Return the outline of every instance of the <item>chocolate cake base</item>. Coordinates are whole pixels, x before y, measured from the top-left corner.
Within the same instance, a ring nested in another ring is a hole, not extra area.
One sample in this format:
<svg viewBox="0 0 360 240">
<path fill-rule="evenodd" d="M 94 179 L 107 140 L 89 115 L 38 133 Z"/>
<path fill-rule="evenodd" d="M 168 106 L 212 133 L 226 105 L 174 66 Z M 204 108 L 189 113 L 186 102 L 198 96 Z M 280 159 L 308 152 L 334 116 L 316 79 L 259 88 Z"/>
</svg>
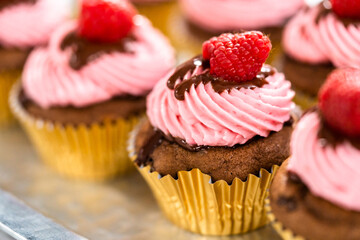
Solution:
<svg viewBox="0 0 360 240">
<path fill-rule="evenodd" d="M 313 96 L 317 96 L 319 90 L 322 85 L 325 81 L 327 77 L 335 68 L 330 64 L 326 64 L 312 65 L 304 63 L 299 62 L 287 56 L 286 56 L 283 63 L 283 71 L 286 77 L 293 85 L 296 88 Z"/>
<path fill-rule="evenodd" d="M 31 50 L 31 49 L 24 50 L 20 49 L 13 48 L 9 49 L 8 48 L 4 48 L 0 46 L 0 72 L 2 71 L 9 70 L 13 70 L 22 69 L 29 54 Z"/>
<path fill-rule="evenodd" d="M 288 161 L 285 161 L 276 175 L 273 183 L 270 189 L 270 202 L 273 213 L 280 222 L 294 233 L 303 237 L 309 240 L 317 240 L 321 239 L 332 240 L 356 240 L 360 239 L 360 212 L 348 211 L 312 194 L 299 178 L 287 172 Z"/>
<path fill-rule="evenodd" d="M 281 165 L 284 160 L 288 158 L 290 154 L 289 145 L 292 128 L 291 124 L 285 126 L 280 132 L 273 132 L 267 138 L 257 137 L 244 145 L 233 147 L 205 147 L 197 151 L 191 151 L 184 148 L 176 143 L 163 140 L 160 145 L 156 147 L 150 156 L 151 161 L 144 165 L 151 165 L 153 171 L 157 171 L 163 176 L 169 174 L 176 179 L 178 171 L 188 171 L 194 168 L 199 168 L 202 172 L 211 176 L 213 181 L 224 180 L 230 184 L 236 177 L 244 181 L 246 180 L 249 174 L 258 175 L 261 167 L 270 171 L 273 165 Z M 148 120 L 142 124 L 136 137 L 135 148 L 137 153 L 144 145 L 149 144 L 149 140 L 155 131 Z"/>
<path fill-rule="evenodd" d="M 119 97 L 115 97 L 107 101 L 102 102 L 79 108 L 71 106 L 65 107 L 53 107 L 48 109 L 44 109 L 27 97 L 22 89 L 19 96 L 19 100 L 26 112 L 28 112 L 33 117 L 42 119 L 47 121 L 54 122 L 66 125 L 68 124 L 73 125 L 79 125 L 81 124 L 90 125 L 94 123 L 101 123 L 106 120 L 115 120 L 121 118 L 128 118 L 135 115 L 140 115 L 144 113 L 146 108 L 146 97 L 123 96 Z"/>
</svg>

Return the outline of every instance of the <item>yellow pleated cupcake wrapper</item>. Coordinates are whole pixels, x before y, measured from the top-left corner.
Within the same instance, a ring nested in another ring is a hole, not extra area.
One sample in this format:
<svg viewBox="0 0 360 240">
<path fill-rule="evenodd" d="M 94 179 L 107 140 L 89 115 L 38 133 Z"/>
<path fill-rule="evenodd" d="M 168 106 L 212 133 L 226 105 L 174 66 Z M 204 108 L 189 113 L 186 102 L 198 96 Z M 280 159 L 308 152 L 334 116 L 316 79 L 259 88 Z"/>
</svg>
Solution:
<svg viewBox="0 0 360 240">
<path fill-rule="evenodd" d="M 137 168 L 148 183 L 154 194 L 162 210 L 169 220 L 181 227 L 189 231 L 205 235 L 231 235 L 249 232 L 267 224 L 267 218 L 264 206 L 264 202 L 267 196 L 268 189 L 278 166 L 274 166 L 271 173 L 264 169 L 260 170 L 260 177 L 253 175 L 249 175 L 248 180 L 244 182 L 236 178 L 230 186 L 223 180 L 212 183 L 209 175 L 203 173 L 198 169 L 194 169 L 190 171 L 180 171 L 176 180 L 169 175 L 162 177 L 156 172 L 150 172 L 150 166 Z M 135 145 L 135 137 L 137 130 L 136 128 L 131 134 L 128 150 L 132 161 L 136 160 Z"/>
<path fill-rule="evenodd" d="M 266 199 L 265 202 L 265 207 L 267 214 L 268 219 L 272 226 L 279 235 L 285 240 L 304 240 L 306 239 L 302 237 L 294 234 L 290 229 L 284 227 L 283 224 L 278 221 L 273 213 L 272 213 L 269 199 Z"/>
<path fill-rule="evenodd" d="M 119 119 L 115 121 L 105 121 L 100 124 L 93 124 L 90 126 L 81 125 L 77 126 L 65 125 L 49 122 L 40 119 L 36 119 L 28 114 L 23 108 L 19 102 L 18 97 L 20 88 L 20 84 L 15 84 L 12 90 L 10 98 L 10 105 L 12 110 L 29 136 L 44 162 L 61 174 L 73 178 L 92 180 L 103 180 L 117 175 L 126 173 L 134 169 L 133 164 L 129 159 L 126 149 L 128 137 L 129 133 L 138 122 L 139 117 L 133 117 L 129 119 Z"/>
<path fill-rule="evenodd" d="M 9 94 L 12 86 L 19 78 L 21 74 L 21 70 L 8 70 L 4 71 L 0 71 L 0 127 L 4 127 L 15 122 L 14 119 L 13 115 L 10 110 L 9 103 Z"/>
</svg>

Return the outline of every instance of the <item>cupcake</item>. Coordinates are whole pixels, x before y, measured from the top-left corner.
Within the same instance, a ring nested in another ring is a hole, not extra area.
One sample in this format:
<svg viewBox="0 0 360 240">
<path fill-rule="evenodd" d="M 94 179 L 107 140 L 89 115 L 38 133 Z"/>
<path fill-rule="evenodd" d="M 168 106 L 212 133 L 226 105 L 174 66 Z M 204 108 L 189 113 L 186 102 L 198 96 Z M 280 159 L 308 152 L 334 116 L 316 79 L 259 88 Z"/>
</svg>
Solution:
<svg viewBox="0 0 360 240">
<path fill-rule="evenodd" d="M 291 19 L 285 28 L 282 42 L 284 50 L 287 55 L 284 65 L 284 72 L 295 88 L 313 98 L 317 96 L 318 91 L 329 73 L 336 67 L 349 67 L 360 68 L 360 5 L 359 1 L 351 0 L 325 0 L 318 5 L 301 10 L 293 19 Z"/>
<path fill-rule="evenodd" d="M 137 165 L 139 170 L 150 186 L 160 206 L 167 217 L 177 225 L 192 232 L 209 235 L 228 235 L 242 233 L 256 229 L 266 224 L 266 216 L 263 206 L 267 190 L 272 178 L 273 171 L 289 156 L 289 140 L 292 130 L 292 118 L 290 113 L 294 105 L 292 101 L 294 94 L 289 83 L 282 74 L 272 67 L 264 64 L 272 46 L 268 37 L 259 32 L 248 32 L 239 34 L 225 34 L 211 39 L 203 44 L 203 55 L 193 58 L 179 66 L 166 77 L 159 81 L 147 98 L 147 118 L 133 132 L 129 147 L 130 155 Z"/>
<path fill-rule="evenodd" d="M 52 31 L 57 26 L 67 18 L 69 14 L 69 10 L 66 1 L 38 0 L 9 0 L 0 2 L 0 126 L 8 125 L 14 121 L 8 106 L 8 97 L 11 86 L 20 77 L 26 58 L 33 47 L 46 44 Z"/>
<path fill-rule="evenodd" d="M 310 110 L 300 120 L 293 133 L 291 141 L 291 151 L 292 155 L 280 168 L 270 189 L 270 203 L 271 211 L 270 216 L 276 230 L 286 239 L 326 239 L 330 240 L 347 239 L 360 239 L 360 214 L 359 193 L 360 174 L 359 170 L 360 148 L 360 70 L 346 68 L 333 71 L 319 93 L 319 106 Z"/>
<path fill-rule="evenodd" d="M 126 172 L 134 165 L 129 161 L 126 151 L 126 143 L 129 132 L 145 112 L 145 97 L 156 82 L 167 74 L 174 65 L 174 53 L 166 38 L 155 29 L 146 18 L 136 14 L 135 10 L 127 1 L 83 0 L 79 20 L 66 22 L 53 32 L 48 46 L 39 48 L 32 52 L 26 63 L 21 83 L 13 89 L 10 101 L 13 111 L 27 132 L 42 158 L 47 164 L 62 174 L 73 178 L 101 180 Z"/>
<path fill-rule="evenodd" d="M 209 32 L 217 33 L 232 30 L 243 30 L 262 29 L 267 33 L 272 33 L 275 35 L 281 34 L 281 30 L 277 29 L 270 29 L 270 27 L 278 27 L 283 25 L 285 21 L 298 11 L 304 4 L 303 0 L 274 1 L 272 0 L 255 0 L 251 1 L 245 0 L 230 0 L 226 1 L 218 0 L 180 0 L 183 11 L 189 21 L 196 26 Z M 271 36 L 272 40 L 276 36 Z"/>
<path fill-rule="evenodd" d="M 179 7 L 173 9 L 171 15 L 168 19 L 168 23 L 167 30 L 169 38 L 174 46 L 182 51 L 177 55 L 182 63 L 197 54 L 201 51 L 202 43 L 213 36 L 227 31 L 260 30 L 271 37 L 273 48 L 272 54 L 268 60 L 270 64 L 279 57 L 281 52 L 280 43 L 282 32 L 282 27 L 288 18 L 294 14 L 304 5 L 303 0 L 275 1 L 271 0 L 210 0 L 179 0 Z"/>
</svg>

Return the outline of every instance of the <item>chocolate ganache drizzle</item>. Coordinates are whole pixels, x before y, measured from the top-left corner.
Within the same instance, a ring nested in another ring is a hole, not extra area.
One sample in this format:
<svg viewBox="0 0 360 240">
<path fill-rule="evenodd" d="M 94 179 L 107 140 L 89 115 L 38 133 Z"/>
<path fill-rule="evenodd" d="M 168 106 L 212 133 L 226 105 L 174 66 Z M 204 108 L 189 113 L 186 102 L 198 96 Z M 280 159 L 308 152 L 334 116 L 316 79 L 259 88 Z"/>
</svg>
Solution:
<svg viewBox="0 0 360 240">
<path fill-rule="evenodd" d="M 318 138 L 324 140 L 323 142 L 324 146 L 329 145 L 333 147 L 335 147 L 345 141 L 349 141 L 353 146 L 359 150 L 360 150 L 360 138 L 352 137 L 345 136 L 337 131 L 336 131 L 326 124 L 326 123 L 323 117 L 321 117 L 321 127 L 319 130 L 318 134 Z"/>
<path fill-rule="evenodd" d="M 325 0 L 321 3 L 320 4 L 320 10 L 318 15 L 315 21 L 318 24 L 322 18 L 327 16 L 328 14 L 333 13 L 331 3 L 329 0 Z M 336 16 L 345 26 L 348 26 L 352 24 L 356 24 L 354 25 L 360 24 L 360 20 L 359 19 L 347 18 Z"/>
<path fill-rule="evenodd" d="M 61 49 L 64 50 L 70 47 L 73 51 L 70 60 L 70 65 L 73 69 L 78 70 L 85 66 L 88 63 L 98 58 L 104 54 L 111 53 L 111 52 L 134 53 L 128 48 L 128 43 L 136 41 L 135 37 L 131 35 L 120 40 L 114 43 L 105 43 L 93 42 L 81 37 L 75 32 L 71 32 L 66 36 L 61 44 Z"/>
<path fill-rule="evenodd" d="M 22 3 L 27 3 L 32 4 L 36 3 L 37 0 L 0 0 L 0 11 L 5 8 L 10 6 Z"/>
<path fill-rule="evenodd" d="M 260 87 L 268 83 L 266 80 L 267 77 L 272 75 L 276 72 L 272 67 L 268 65 L 264 65 L 261 70 L 253 80 L 241 82 L 228 81 L 220 77 L 215 76 L 210 73 L 210 66 L 209 61 L 205 60 L 200 56 L 198 56 L 181 65 L 177 68 L 175 72 L 169 79 L 167 83 L 168 88 L 175 91 L 174 92 L 176 99 L 181 100 L 185 100 L 185 92 L 189 92 L 193 84 L 196 87 L 201 83 L 205 84 L 210 83 L 212 86 L 215 92 L 220 93 L 227 91 L 231 91 L 231 89 L 238 89 L 242 88 L 253 89 Z M 191 77 L 190 79 L 184 80 L 184 76 L 190 71 L 193 72 L 196 68 L 201 66 L 204 70 L 204 73 Z M 182 81 L 176 85 L 178 78 Z"/>
<path fill-rule="evenodd" d="M 320 128 L 317 135 L 318 139 L 323 141 L 322 142 L 323 146 L 330 146 L 335 147 L 340 144 L 341 144 L 345 141 L 349 141 L 354 147 L 360 150 L 360 138 L 356 137 L 349 137 L 344 135 L 330 127 L 326 122 L 324 117 L 322 116 L 321 112 L 318 107 L 314 107 L 312 108 L 307 110 L 303 115 L 310 113 L 315 112 L 319 115 L 320 119 Z"/>
</svg>

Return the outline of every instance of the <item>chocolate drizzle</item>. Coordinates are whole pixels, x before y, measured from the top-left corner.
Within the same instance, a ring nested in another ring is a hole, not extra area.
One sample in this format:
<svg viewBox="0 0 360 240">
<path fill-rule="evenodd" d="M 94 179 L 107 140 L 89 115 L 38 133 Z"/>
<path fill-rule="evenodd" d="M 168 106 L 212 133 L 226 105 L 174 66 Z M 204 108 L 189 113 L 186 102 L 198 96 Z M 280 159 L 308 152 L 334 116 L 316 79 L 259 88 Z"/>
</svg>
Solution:
<svg viewBox="0 0 360 240">
<path fill-rule="evenodd" d="M 341 144 L 345 141 L 349 141 L 353 146 L 359 150 L 360 150 L 360 138 L 351 137 L 345 136 L 332 128 L 326 123 L 324 118 L 321 115 L 321 122 L 320 126 L 321 126 L 318 133 L 318 138 L 324 140 L 322 141 L 324 145 L 324 146 L 331 145 L 329 146 L 335 147 L 340 144 Z"/>
<path fill-rule="evenodd" d="M 333 12 L 332 9 L 331 3 L 329 0 L 325 0 L 321 3 L 320 4 L 320 11 L 315 21 L 318 25 L 320 21 L 320 20 L 325 17 L 329 14 Z M 347 18 L 340 17 L 335 14 L 335 15 L 346 27 L 352 24 L 356 24 L 354 25 L 360 24 L 360 20 L 359 19 Z"/>
<path fill-rule="evenodd" d="M 27 3 L 32 4 L 36 3 L 37 0 L 0 0 L 0 11 L 6 8 L 7 7 L 18 4 L 23 3 Z"/>
<path fill-rule="evenodd" d="M 313 107 L 304 112 L 303 116 L 307 114 L 308 113 L 312 113 L 314 112 L 318 114 L 320 118 L 320 128 L 318 132 L 317 137 L 321 140 L 324 147 L 329 145 L 333 147 L 335 147 L 340 144 L 341 144 L 345 141 L 349 141 L 354 147 L 360 150 L 360 138 L 358 138 L 346 136 L 339 132 L 334 129 L 327 124 L 318 107 Z"/>
<path fill-rule="evenodd" d="M 167 83 L 168 88 L 174 90 L 175 97 L 179 100 L 185 100 L 185 92 L 189 92 L 193 84 L 195 88 L 201 83 L 206 84 L 210 82 L 215 92 L 220 93 L 227 91 L 231 91 L 231 89 L 238 89 L 242 88 L 253 89 L 260 87 L 268 83 L 266 80 L 267 77 L 274 74 L 275 70 L 269 65 L 264 65 L 261 70 L 254 79 L 249 81 L 241 82 L 228 81 L 220 77 L 215 76 L 209 73 L 209 61 L 204 60 L 200 55 L 186 62 L 178 67 L 173 75 L 169 79 Z M 185 81 L 184 77 L 189 71 L 193 72 L 196 68 L 202 66 L 204 71 L 202 74 L 193 76 Z M 176 85 L 176 82 L 179 78 L 182 82 Z"/>
<path fill-rule="evenodd" d="M 143 166 L 150 162 L 151 162 L 151 155 L 158 146 L 160 146 L 164 139 L 163 136 L 163 134 L 159 131 L 154 130 L 153 133 L 147 142 L 142 146 L 137 155 L 135 162 L 139 167 Z"/>
<path fill-rule="evenodd" d="M 105 43 L 93 42 L 79 36 L 75 32 L 71 32 L 66 36 L 61 44 L 61 49 L 64 50 L 68 48 L 72 48 L 73 52 L 71 56 L 69 64 L 73 69 L 78 70 L 80 69 L 88 63 L 98 58 L 104 54 L 113 52 L 134 53 L 128 48 L 127 44 L 136 40 L 133 36 L 126 37 L 117 42 L 113 43 Z"/>
</svg>

